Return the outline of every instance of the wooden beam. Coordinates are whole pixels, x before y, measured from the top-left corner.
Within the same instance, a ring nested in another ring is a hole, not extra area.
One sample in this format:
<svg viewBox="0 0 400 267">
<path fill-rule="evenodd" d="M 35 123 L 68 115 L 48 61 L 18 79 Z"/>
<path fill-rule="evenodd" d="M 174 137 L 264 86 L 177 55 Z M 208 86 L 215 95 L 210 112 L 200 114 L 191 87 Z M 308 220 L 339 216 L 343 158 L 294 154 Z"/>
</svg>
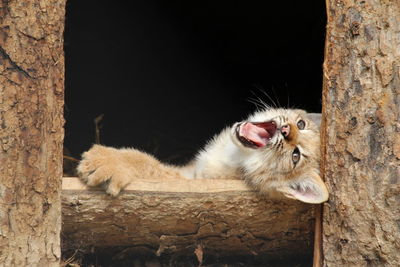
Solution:
<svg viewBox="0 0 400 267">
<path fill-rule="evenodd" d="M 158 255 L 172 253 L 176 254 L 192 253 L 198 245 L 202 245 L 205 255 L 261 255 L 276 259 L 287 257 L 312 257 L 312 242 L 314 219 L 314 206 L 297 201 L 284 199 L 267 199 L 254 192 L 239 180 L 184 180 L 180 179 L 170 180 L 164 179 L 136 181 L 128 186 L 116 199 L 105 194 L 100 188 L 88 188 L 77 178 L 64 178 L 62 200 L 64 250 L 82 249 L 86 248 L 106 251 L 110 248 L 121 248 L 121 252 L 133 249 L 140 252 L 154 253 Z"/>
</svg>

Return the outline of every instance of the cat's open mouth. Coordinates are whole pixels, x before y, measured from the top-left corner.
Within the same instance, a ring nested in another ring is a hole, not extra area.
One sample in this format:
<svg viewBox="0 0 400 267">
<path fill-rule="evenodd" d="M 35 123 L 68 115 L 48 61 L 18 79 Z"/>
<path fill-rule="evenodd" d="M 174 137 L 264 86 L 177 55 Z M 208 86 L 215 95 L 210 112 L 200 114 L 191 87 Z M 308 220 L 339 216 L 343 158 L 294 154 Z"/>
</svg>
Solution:
<svg viewBox="0 0 400 267">
<path fill-rule="evenodd" d="M 275 121 L 270 121 L 266 122 L 262 122 L 258 123 L 250 122 L 246 122 L 239 124 L 236 128 L 236 135 L 239 141 L 245 146 L 253 148 L 260 148 L 266 146 L 276 133 L 277 127 Z"/>
</svg>

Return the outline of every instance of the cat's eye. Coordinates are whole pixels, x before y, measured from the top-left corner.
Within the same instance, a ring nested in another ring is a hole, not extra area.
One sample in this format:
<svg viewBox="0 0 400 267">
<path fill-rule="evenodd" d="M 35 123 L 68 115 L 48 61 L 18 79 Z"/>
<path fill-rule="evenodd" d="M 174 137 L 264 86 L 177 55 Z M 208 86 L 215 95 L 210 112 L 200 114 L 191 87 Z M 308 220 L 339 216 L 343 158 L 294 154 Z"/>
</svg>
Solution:
<svg viewBox="0 0 400 267">
<path fill-rule="evenodd" d="M 301 154 L 298 148 L 296 147 L 293 152 L 292 155 L 292 160 L 295 166 L 299 161 L 301 156 Z"/>
<path fill-rule="evenodd" d="M 305 128 L 305 124 L 306 124 L 304 120 L 299 120 L 297 123 L 297 125 L 298 129 L 303 130 Z"/>
</svg>

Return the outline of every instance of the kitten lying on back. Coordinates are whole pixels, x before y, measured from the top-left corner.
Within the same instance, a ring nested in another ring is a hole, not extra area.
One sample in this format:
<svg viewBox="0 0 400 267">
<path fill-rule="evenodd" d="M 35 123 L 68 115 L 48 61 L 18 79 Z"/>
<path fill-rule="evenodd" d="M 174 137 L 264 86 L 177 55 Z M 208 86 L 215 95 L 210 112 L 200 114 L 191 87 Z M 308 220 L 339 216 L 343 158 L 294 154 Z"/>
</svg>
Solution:
<svg viewBox="0 0 400 267">
<path fill-rule="evenodd" d="M 246 121 L 235 123 L 232 127 L 224 129 L 221 133 L 213 138 L 198 154 L 192 162 L 185 166 L 174 166 L 163 164 L 150 155 L 135 149 L 118 149 L 96 145 L 82 155 L 82 160 L 77 169 L 80 176 L 89 186 L 95 186 L 107 182 L 107 193 L 116 196 L 127 185 L 135 179 L 141 179 L 163 177 L 196 179 L 205 178 L 233 178 L 242 179 L 262 193 L 277 191 L 283 193 L 286 197 L 293 198 L 309 203 L 320 203 L 328 200 L 328 192 L 319 174 L 320 143 L 318 127 L 308 118 L 305 112 L 301 110 L 269 108 L 252 114 Z"/>
</svg>

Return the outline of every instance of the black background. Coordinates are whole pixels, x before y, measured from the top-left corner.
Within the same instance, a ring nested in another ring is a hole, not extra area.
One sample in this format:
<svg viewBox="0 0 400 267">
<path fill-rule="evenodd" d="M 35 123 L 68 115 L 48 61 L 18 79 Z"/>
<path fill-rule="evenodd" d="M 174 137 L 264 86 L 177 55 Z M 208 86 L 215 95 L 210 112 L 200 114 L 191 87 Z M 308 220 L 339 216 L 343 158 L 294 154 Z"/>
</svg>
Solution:
<svg viewBox="0 0 400 267">
<path fill-rule="evenodd" d="M 301 108 L 314 112 L 320 112 L 321 100 L 323 50 L 326 19 L 324 1 L 317 0 L 299 1 L 174 1 L 140 0 L 130 1 L 68 0 L 65 36 L 66 76 L 66 130 L 65 145 L 76 158 L 94 142 L 94 118 L 104 113 L 101 132 L 101 142 L 106 145 L 120 147 L 135 147 L 153 154 L 166 162 L 179 163 L 187 161 L 211 137 L 225 127 L 246 117 L 256 107 L 249 100 L 259 97 L 269 104 L 274 105 L 265 93 L 280 106 Z"/>
</svg>

